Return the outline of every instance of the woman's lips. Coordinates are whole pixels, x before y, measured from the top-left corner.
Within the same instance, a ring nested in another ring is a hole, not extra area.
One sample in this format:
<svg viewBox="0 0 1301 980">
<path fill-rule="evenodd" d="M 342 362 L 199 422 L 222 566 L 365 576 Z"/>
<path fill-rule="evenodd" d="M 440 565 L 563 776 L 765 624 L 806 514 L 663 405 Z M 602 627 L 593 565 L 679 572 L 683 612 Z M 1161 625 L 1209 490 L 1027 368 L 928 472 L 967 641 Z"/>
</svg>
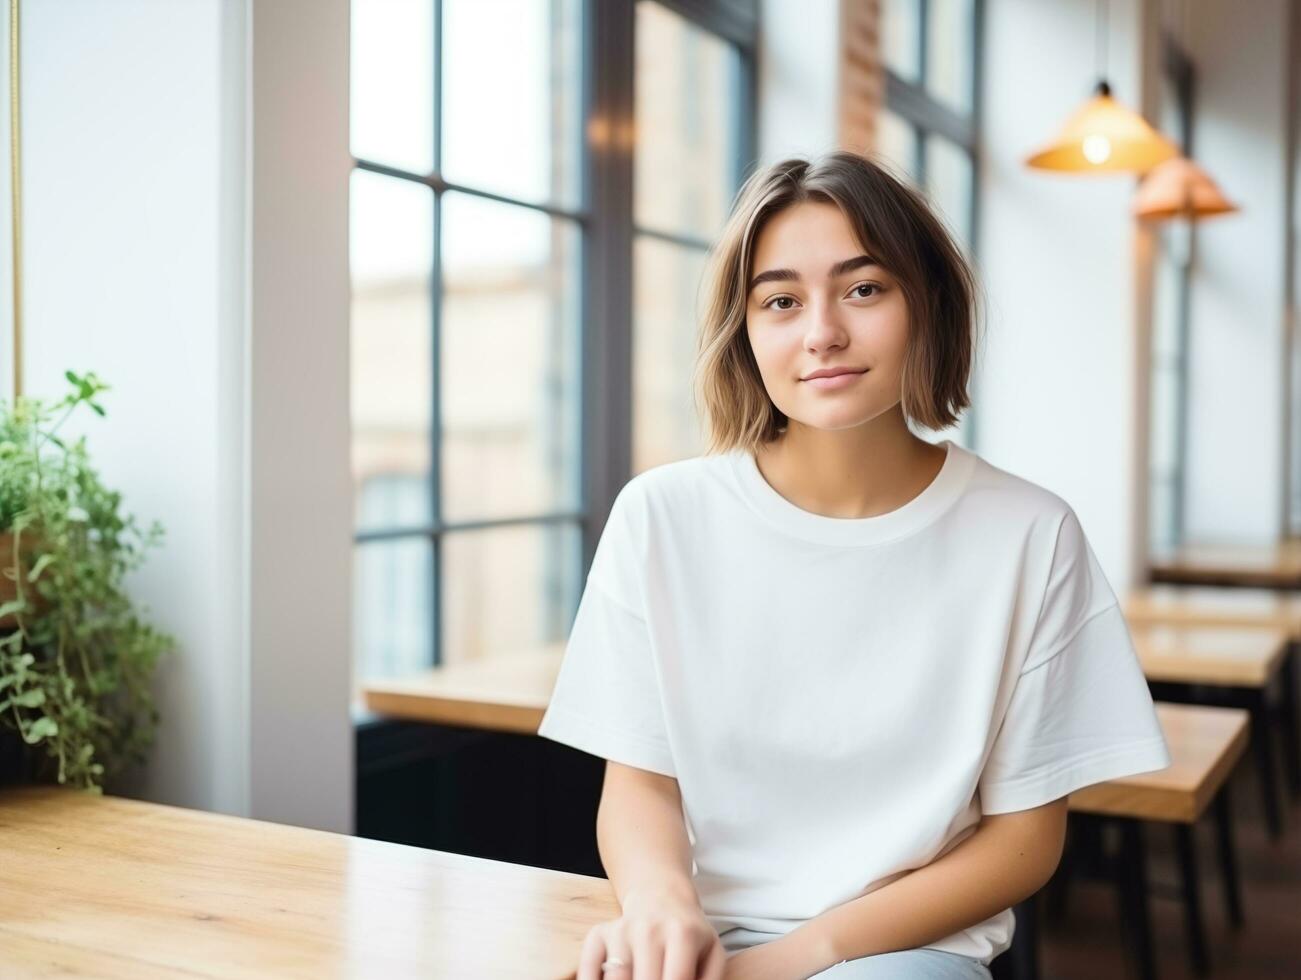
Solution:
<svg viewBox="0 0 1301 980">
<path fill-rule="evenodd" d="M 848 387 L 868 372 L 864 370 L 859 372 L 847 372 L 829 377 L 821 377 L 808 379 L 802 382 L 824 390 L 833 390 Z"/>
</svg>

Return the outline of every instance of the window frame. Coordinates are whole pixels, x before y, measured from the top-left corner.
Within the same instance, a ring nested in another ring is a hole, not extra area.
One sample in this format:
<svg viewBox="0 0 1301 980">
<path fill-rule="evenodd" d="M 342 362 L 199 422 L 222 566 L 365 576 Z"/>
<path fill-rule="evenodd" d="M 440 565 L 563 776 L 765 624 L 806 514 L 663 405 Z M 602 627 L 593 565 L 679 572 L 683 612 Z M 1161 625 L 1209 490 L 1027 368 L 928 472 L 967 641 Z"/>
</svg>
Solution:
<svg viewBox="0 0 1301 980">
<path fill-rule="evenodd" d="M 931 94 L 926 87 L 931 0 L 918 0 L 917 63 L 917 82 L 901 77 L 882 59 L 885 82 L 884 108 L 911 127 L 915 142 L 914 158 L 908 167 L 920 188 L 926 188 L 928 172 L 927 136 L 936 135 L 947 140 L 968 156 L 972 173 L 971 194 L 965 219 L 969 234 L 970 260 L 979 262 L 980 196 L 980 178 L 983 153 L 982 139 L 984 58 L 985 52 L 985 0 L 972 0 L 971 63 L 970 79 L 971 112 L 964 114 Z M 972 450 L 978 447 L 978 377 L 973 373 L 970 383 L 972 404 L 959 423 Z"/>
<path fill-rule="evenodd" d="M 432 520 L 424 524 L 353 530 L 353 548 L 384 541 L 428 537 L 432 548 L 432 592 L 428 612 L 432 622 L 431 667 L 444 663 L 442 594 L 445 536 L 457 532 L 521 525 L 570 524 L 578 527 L 582 544 L 580 582 L 584 581 L 615 496 L 632 475 L 633 405 L 633 239 L 639 234 L 696 246 L 701 242 L 635 226 L 633 216 L 635 25 L 636 3 L 657 3 L 730 44 L 736 51 L 738 101 L 733 107 L 734 185 L 739 186 L 756 164 L 756 144 L 758 0 L 579 0 L 581 29 L 579 203 L 575 209 L 533 202 L 448 181 L 442 175 L 442 70 L 434 71 L 432 173 L 420 174 L 354 156 L 353 169 L 422 184 L 434 194 L 429 323 L 432 353 L 429 486 Z M 574 222 L 580 234 L 578 325 L 579 358 L 579 505 L 577 509 L 563 509 L 467 521 L 445 521 L 441 515 L 441 421 L 442 195 L 449 191 L 529 209 Z M 443 0 L 430 0 L 433 6 L 433 65 L 442 66 Z M 359 728 L 388 723 L 356 704 L 353 719 Z"/>
</svg>

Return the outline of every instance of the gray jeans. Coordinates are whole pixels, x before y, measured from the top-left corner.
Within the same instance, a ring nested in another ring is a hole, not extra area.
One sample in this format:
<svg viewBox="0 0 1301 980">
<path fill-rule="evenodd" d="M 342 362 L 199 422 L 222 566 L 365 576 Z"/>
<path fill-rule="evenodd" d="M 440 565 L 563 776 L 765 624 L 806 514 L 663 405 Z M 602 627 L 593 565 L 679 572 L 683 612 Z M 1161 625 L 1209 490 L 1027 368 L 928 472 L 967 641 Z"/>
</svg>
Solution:
<svg viewBox="0 0 1301 980">
<path fill-rule="evenodd" d="M 926 948 L 918 948 L 874 955 L 843 961 L 813 975 L 809 980 L 991 980 L 990 969 L 978 959 L 951 952 Z M 736 927 L 723 933 L 721 938 L 726 949 L 735 950 L 777 938 L 779 934 L 763 933 Z"/>
</svg>

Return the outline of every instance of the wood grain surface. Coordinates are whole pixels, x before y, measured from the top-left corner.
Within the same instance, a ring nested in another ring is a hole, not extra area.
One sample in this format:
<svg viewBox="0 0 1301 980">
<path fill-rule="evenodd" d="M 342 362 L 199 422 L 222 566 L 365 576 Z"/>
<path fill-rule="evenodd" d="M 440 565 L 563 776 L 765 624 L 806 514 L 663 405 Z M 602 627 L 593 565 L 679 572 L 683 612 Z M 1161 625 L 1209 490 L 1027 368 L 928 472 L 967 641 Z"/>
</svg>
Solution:
<svg viewBox="0 0 1301 980">
<path fill-rule="evenodd" d="M 156 977 L 280 978 L 572 978 L 582 940 L 593 925 L 620 914 L 614 894 L 606 880 L 200 811 L 52 787 L 0 789 L 0 977 L 62 976 L 151 980 Z"/>
</svg>

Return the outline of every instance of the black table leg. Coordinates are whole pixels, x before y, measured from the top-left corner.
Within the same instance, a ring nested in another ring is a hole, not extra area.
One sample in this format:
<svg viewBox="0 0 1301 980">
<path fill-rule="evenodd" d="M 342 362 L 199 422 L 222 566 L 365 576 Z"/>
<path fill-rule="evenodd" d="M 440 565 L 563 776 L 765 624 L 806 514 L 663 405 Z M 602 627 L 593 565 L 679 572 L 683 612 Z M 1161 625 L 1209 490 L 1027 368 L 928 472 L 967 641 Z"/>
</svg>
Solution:
<svg viewBox="0 0 1301 980">
<path fill-rule="evenodd" d="M 1152 942 L 1151 925 L 1148 907 L 1148 892 L 1146 870 L 1146 851 L 1144 843 L 1142 822 L 1127 818 L 1117 818 L 1116 822 L 1120 828 L 1121 844 L 1116 871 L 1122 926 L 1129 938 L 1129 948 L 1136 964 L 1139 980 L 1156 980 L 1157 975 Z"/>
<path fill-rule="evenodd" d="M 1200 883 L 1199 879 L 1193 825 L 1178 822 L 1174 826 L 1177 853 L 1180 867 L 1186 934 L 1190 963 L 1194 972 L 1199 976 L 1205 976 L 1210 971 L 1201 911 Z"/>
<path fill-rule="evenodd" d="M 1248 699 L 1251 722 L 1250 740 L 1254 751 L 1268 830 L 1271 838 L 1277 840 L 1282 834 L 1280 803 L 1277 792 L 1276 777 L 1277 770 L 1274 758 L 1272 734 L 1265 688 L 1251 689 Z"/>
<path fill-rule="evenodd" d="M 1289 643 L 1280 674 L 1282 696 L 1280 704 L 1281 730 L 1284 737 L 1284 755 L 1290 792 L 1293 798 L 1301 797 L 1301 722 L 1298 718 L 1297 661 L 1301 654 L 1301 644 L 1294 640 Z"/>
<path fill-rule="evenodd" d="M 1213 801 L 1222 884 L 1228 917 L 1231 925 L 1236 929 L 1241 927 L 1244 920 L 1239 879 L 1235 852 L 1230 801 L 1229 784 L 1227 779 Z"/>
</svg>

